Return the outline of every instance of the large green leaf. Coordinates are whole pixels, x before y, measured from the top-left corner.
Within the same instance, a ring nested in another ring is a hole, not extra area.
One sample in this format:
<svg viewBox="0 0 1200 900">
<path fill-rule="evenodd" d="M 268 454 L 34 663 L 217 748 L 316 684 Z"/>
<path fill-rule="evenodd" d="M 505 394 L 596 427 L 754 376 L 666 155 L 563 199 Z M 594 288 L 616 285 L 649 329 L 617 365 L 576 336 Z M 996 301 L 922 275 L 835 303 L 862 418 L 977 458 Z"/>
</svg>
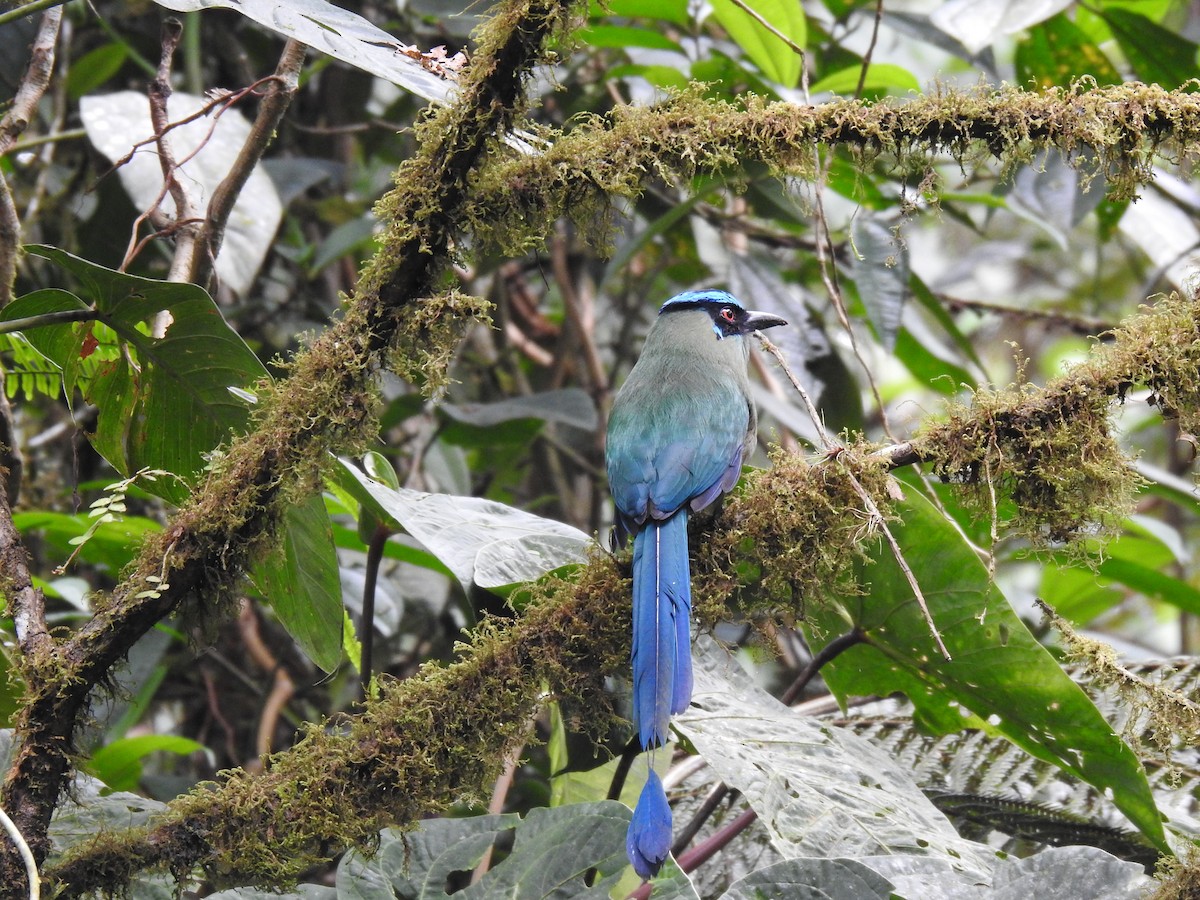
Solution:
<svg viewBox="0 0 1200 900">
<path fill-rule="evenodd" d="M 1106 8 L 1101 14 L 1126 57 L 1140 79 L 1148 83 L 1156 83 L 1167 89 L 1177 89 L 1196 76 L 1197 44 L 1185 38 L 1176 31 L 1164 27 L 1137 13 L 1122 8 Z"/>
<path fill-rule="evenodd" d="M 285 516 L 282 545 L 259 563 L 253 572 L 254 580 L 286 629 L 314 663 L 327 672 L 333 672 L 342 661 L 344 608 L 339 570 L 330 521 L 322 496 L 314 495 L 301 505 L 289 508 Z"/>
<path fill-rule="evenodd" d="M 788 44 L 731 0 L 712 0 L 713 14 L 733 39 L 768 78 L 790 89 L 798 83 L 802 58 Z M 802 47 L 806 46 L 807 32 L 806 18 L 799 0 L 751 0 L 746 5 L 750 7 L 795 45 Z"/>
<path fill-rule="evenodd" d="M 163 469 L 188 479 L 204 468 L 204 455 L 247 425 L 249 410 L 242 391 L 267 375 L 265 367 L 224 319 L 209 295 L 196 285 L 156 281 L 107 269 L 52 247 L 30 246 L 28 252 L 52 261 L 79 279 L 85 300 L 62 291 L 41 291 L 16 299 L 0 313 L 0 322 L 67 309 L 94 309 L 98 321 L 43 326 L 26 332 L 32 344 L 62 369 L 68 393 L 78 380 L 86 398 L 99 408 L 93 445 L 115 469 L 127 476 L 143 468 Z M 173 479 L 162 478 L 147 487 L 176 502 L 187 490 Z M 162 337 L 150 337 L 149 325 L 160 312 L 170 318 Z M 103 360 L 97 364 L 87 363 L 94 352 Z"/>
<path fill-rule="evenodd" d="M 1110 795 L 1117 806 L 1157 846 L 1166 849 L 1161 820 L 1139 761 L 1088 698 L 1035 639 L 989 578 L 985 566 L 956 530 L 920 493 L 912 490 L 898 508 L 903 520 L 890 527 L 919 585 L 952 659 L 947 661 L 940 654 L 900 566 L 885 544 L 859 573 L 866 591 L 810 610 L 806 630 L 816 648 L 853 626 L 864 631 L 867 641 L 843 653 L 822 671 L 838 697 L 906 692 L 925 721 L 941 732 L 968 725 L 993 729 L 1027 751 Z"/>
</svg>

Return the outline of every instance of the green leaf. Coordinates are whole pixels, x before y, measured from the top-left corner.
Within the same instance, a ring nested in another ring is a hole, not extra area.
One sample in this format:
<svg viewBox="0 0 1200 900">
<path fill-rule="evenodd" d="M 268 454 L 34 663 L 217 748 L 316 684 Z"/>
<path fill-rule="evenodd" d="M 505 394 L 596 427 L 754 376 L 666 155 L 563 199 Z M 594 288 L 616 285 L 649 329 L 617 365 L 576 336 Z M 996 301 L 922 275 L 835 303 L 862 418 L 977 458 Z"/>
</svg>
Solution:
<svg viewBox="0 0 1200 900">
<path fill-rule="evenodd" d="M 115 469 L 127 476 L 143 468 L 163 469 L 187 479 L 199 473 L 205 464 L 204 455 L 248 424 L 248 404 L 230 389 L 248 389 L 267 374 L 264 366 L 229 326 L 208 294 L 196 285 L 156 281 L 107 269 L 52 247 L 27 246 L 28 253 L 47 259 L 79 278 L 85 296 L 111 334 L 95 323 L 60 324 L 30 330 L 26 336 L 62 370 L 68 391 L 82 374 L 84 396 L 99 409 L 93 445 Z M 39 292 L 15 300 L 0 313 L 0 322 L 67 308 L 86 309 L 89 304 L 65 292 Z M 161 478 L 146 487 L 176 503 L 186 495 L 186 487 L 173 479 Z M 115 351 L 88 375 L 84 368 L 99 340 Z M 149 336 L 149 323 L 163 310 L 171 316 L 163 338 Z"/>
<path fill-rule="evenodd" d="M 272 607 L 284 627 L 316 665 L 328 673 L 336 670 L 343 658 L 343 606 L 341 582 L 330 522 L 321 497 L 315 494 L 300 505 L 289 508 L 284 517 L 282 545 L 255 567 L 253 576 L 263 596 Z"/>
<path fill-rule="evenodd" d="M 122 516 L 119 520 L 101 523 L 79 551 L 79 558 L 93 565 L 105 566 L 112 574 L 119 573 L 132 562 L 146 536 L 162 530 L 162 524 L 146 517 Z M 73 551 L 72 541 L 86 533 L 96 521 L 83 514 L 68 514 L 46 511 L 35 510 L 13 514 L 13 520 L 20 533 L 40 532 L 48 543 L 65 558 Z"/>
<path fill-rule="evenodd" d="M 602 3 L 593 0 L 588 13 L 593 17 L 604 15 L 625 18 L 648 18 L 665 20 L 684 26 L 691 24 L 691 17 L 688 10 L 688 0 L 606 0 Z"/>
<path fill-rule="evenodd" d="M 1197 44 L 1183 37 L 1176 31 L 1164 27 L 1139 14 L 1120 8 L 1110 8 L 1102 11 L 1101 15 L 1109 26 L 1118 44 L 1141 81 L 1155 83 L 1168 90 L 1179 88 L 1188 80 L 1196 77 Z"/>
<path fill-rule="evenodd" d="M 412 833 L 388 829 L 381 832 L 378 847 L 367 860 L 357 850 L 347 854 L 339 865 L 337 875 L 338 896 L 366 900 L 441 900 L 446 897 L 446 886 L 453 873 L 472 870 L 503 832 L 514 831 L 512 851 L 477 883 L 454 894 L 463 900 L 497 897 L 569 897 L 605 898 L 626 866 L 624 842 L 631 812 L 613 800 L 551 809 L 535 808 L 522 819 L 514 814 L 428 820 Z M 584 875 L 593 867 L 600 876 L 591 886 L 584 884 Z"/>
<path fill-rule="evenodd" d="M 871 63 L 868 68 L 866 77 L 863 83 L 863 90 L 885 90 L 900 93 L 909 91 L 920 92 L 920 84 L 916 77 L 906 69 L 898 65 L 883 63 Z M 810 94 L 829 93 L 848 95 L 853 94 L 858 88 L 862 70 L 861 64 L 841 69 L 822 78 L 810 86 Z"/>
<path fill-rule="evenodd" d="M 798 82 L 801 68 L 801 57 L 791 47 L 731 0 L 713 0 L 713 14 L 730 36 L 768 78 L 788 88 L 795 87 Z M 807 37 L 806 19 L 799 0 L 751 0 L 746 5 L 753 9 L 765 20 L 797 46 L 805 48 Z"/>
<path fill-rule="evenodd" d="M 965 387 L 970 388 L 975 386 L 975 379 L 967 370 L 955 363 L 940 356 L 924 342 L 917 339 L 908 328 L 901 328 L 897 335 L 894 353 L 919 383 L 947 396 L 955 396 Z"/>
<path fill-rule="evenodd" d="M 72 64 L 66 82 L 67 95 L 74 101 L 92 92 L 111 79 L 122 67 L 128 56 L 128 47 L 120 43 L 109 43 L 96 48 L 85 54 Z"/>
<path fill-rule="evenodd" d="M 649 29 L 629 26 L 606 25 L 598 24 L 579 30 L 578 35 L 582 41 L 590 46 L 612 48 L 639 47 L 668 50 L 683 52 L 679 44 L 660 32 Z"/>
<path fill-rule="evenodd" d="M 850 648 L 822 671 L 827 682 L 840 698 L 903 690 L 929 725 L 947 731 L 986 719 L 988 726 L 1036 757 L 1051 763 L 1112 797 L 1115 804 L 1157 847 L 1166 848 L 1161 820 L 1137 756 L 1112 730 L 1094 705 L 1030 633 L 989 578 L 983 563 L 950 523 L 918 492 L 911 490 L 898 510 L 904 521 L 889 526 L 918 582 L 953 660 L 942 659 L 901 568 L 885 544 L 859 573 L 866 593 L 811 610 L 806 630 L 817 649 L 852 625 L 865 633 L 868 643 Z"/>
<path fill-rule="evenodd" d="M 204 746 L 193 740 L 179 736 L 148 734 L 114 741 L 96 750 L 84 765 L 85 771 L 104 782 L 110 789 L 120 791 L 138 791 L 142 772 L 142 761 L 151 754 L 157 752 L 167 752 L 179 755 L 185 755 L 204 750 Z"/>
<path fill-rule="evenodd" d="M 1081 28 L 1064 14 L 1060 13 L 1031 29 L 1027 37 L 1016 45 L 1015 60 L 1017 83 L 1023 87 L 1041 90 L 1055 86 L 1067 87 L 1083 73 L 1087 73 L 1100 85 L 1115 84 L 1121 81 L 1120 75 L 1110 61 Z"/>
</svg>

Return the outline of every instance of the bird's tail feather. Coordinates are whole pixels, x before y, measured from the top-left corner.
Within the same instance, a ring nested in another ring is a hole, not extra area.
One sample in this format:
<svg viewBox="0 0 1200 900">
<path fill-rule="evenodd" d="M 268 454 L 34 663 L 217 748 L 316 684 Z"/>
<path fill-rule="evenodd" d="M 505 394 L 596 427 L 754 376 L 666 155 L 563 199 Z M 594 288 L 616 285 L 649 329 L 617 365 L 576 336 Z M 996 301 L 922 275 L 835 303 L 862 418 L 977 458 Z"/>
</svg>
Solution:
<svg viewBox="0 0 1200 900">
<path fill-rule="evenodd" d="M 656 875 L 670 852 L 672 829 L 672 816 L 663 785 L 656 772 L 651 767 L 647 781 L 640 795 L 627 832 L 627 855 L 639 875 L 645 880 Z"/>
<path fill-rule="evenodd" d="M 634 716 L 642 746 L 647 748 L 666 743 L 670 714 L 682 712 L 689 704 L 692 691 L 692 673 L 690 639 L 690 578 L 687 533 L 687 508 L 661 522 L 648 521 L 635 538 L 633 565 L 633 628 L 632 653 Z"/>
</svg>

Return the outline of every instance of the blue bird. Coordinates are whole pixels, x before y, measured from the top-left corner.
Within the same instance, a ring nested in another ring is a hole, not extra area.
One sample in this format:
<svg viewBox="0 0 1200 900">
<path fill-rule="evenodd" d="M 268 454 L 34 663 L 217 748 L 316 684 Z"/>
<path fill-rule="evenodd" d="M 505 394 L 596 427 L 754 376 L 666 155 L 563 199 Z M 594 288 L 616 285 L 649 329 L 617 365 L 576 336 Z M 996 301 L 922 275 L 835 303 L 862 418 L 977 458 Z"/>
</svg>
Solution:
<svg viewBox="0 0 1200 900">
<path fill-rule="evenodd" d="M 747 371 L 750 332 L 788 323 L 776 316 L 747 310 L 730 294 L 721 290 L 683 292 L 665 302 L 646 339 L 642 354 L 615 398 L 607 430 L 606 467 L 616 511 L 616 535 L 619 543 L 634 535 L 632 664 L 634 722 L 643 750 L 666 743 L 670 716 L 686 710 L 693 692 L 690 638 L 690 573 L 687 526 L 690 511 L 699 511 L 737 483 L 743 463 L 756 444 L 757 418 Z M 637 873 L 647 879 L 656 874 L 670 852 L 672 817 L 661 781 L 652 770 L 637 803 L 627 836 L 627 853 Z"/>
</svg>

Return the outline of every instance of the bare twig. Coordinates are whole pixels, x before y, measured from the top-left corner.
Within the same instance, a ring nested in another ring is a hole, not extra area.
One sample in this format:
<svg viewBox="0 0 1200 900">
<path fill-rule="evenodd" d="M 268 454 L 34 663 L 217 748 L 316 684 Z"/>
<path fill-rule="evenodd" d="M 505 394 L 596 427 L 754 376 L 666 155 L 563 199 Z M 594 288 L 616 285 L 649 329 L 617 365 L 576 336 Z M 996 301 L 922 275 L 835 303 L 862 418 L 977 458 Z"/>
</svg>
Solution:
<svg viewBox="0 0 1200 900">
<path fill-rule="evenodd" d="M 22 665 L 28 667 L 27 678 L 35 675 L 38 666 L 49 663 L 54 652 L 54 644 L 47 627 L 43 593 L 33 585 L 25 549 L 13 521 L 8 492 L 4 479 L 0 479 L 0 571 L 3 575 L 8 611 L 12 616 L 22 657 Z"/>
<path fill-rule="evenodd" d="M 28 126 L 36 113 L 36 108 L 50 81 L 54 66 L 55 50 L 62 19 L 62 6 L 55 6 L 43 13 L 37 34 L 32 45 L 29 65 L 21 80 L 8 112 L 0 120 L 0 156 L 7 154 L 15 140 Z"/>
<path fill-rule="evenodd" d="M 15 93 L 11 106 L 0 120 L 0 157 L 6 155 L 34 117 L 39 102 L 50 82 L 54 67 L 55 47 L 61 26 L 62 14 L 61 5 L 44 11 L 31 51 L 30 62 Z M 11 298 L 21 237 L 21 228 L 10 188 L 4 176 L 0 172 L 0 307 L 6 305 Z M 27 7 L 20 10 L 24 14 L 31 10 Z"/>
<path fill-rule="evenodd" d="M 822 667 L 853 646 L 865 642 L 866 636 L 860 628 L 855 628 L 845 634 L 841 635 L 828 643 L 817 653 L 780 698 L 781 702 L 790 706 L 795 702 L 809 682 L 817 675 Z"/>
<path fill-rule="evenodd" d="M 731 0 L 734 4 L 761 25 L 772 34 L 782 41 L 803 59 L 806 53 L 805 49 L 798 45 L 758 12 L 752 8 L 743 0 Z"/>
<path fill-rule="evenodd" d="M 273 77 L 266 82 L 266 95 L 260 105 L 254 124 L 230 171 L 217 188 L 210 202 L 202 238 L 195 243 L 192 267 L 194 277 L 200 284 L 206 280 L 220 251 L 227 222 L 242 189 L 270 143 L 298 87 L 300 70 L 305 57 L 306 45 L 290 38 L 286 43 Z"/>
<path fill-rule="evenodd" d="M 873 25 L 869 46 L 864 56 L 854 97 L 861 97 L 874 50 L 876 46 L 881 25 L 883 9 L 883 0 L 876 0 Z"/>
<path fill-rule="evenodd" d="M 193 273 L 194 248 L 199 237 L 199 212 L 189 193 L 176 175 L 179 164 L 175 159 L 168 133 L 168 100 L 172 91 L 170 82 L 173 57 L 182 35 L 182 22 L 172 17 L 164 20 L 161 35 L 162 50 L 157 75 L 149 89 L 150 115 L 156 139 L 158 156 L 165 184 L 175 205 L 176 243 L 168 280 L 178 282 L 191 282 Z"/>
<path fill-rule="evenodd" d="M 873 522 L 883 534 L 916 599 L 922 614 L 940 652 L 946 661 L 950 661 L 951 657 L 933 620 L 922 591 L 896 540 L 888 526 L 885 519 L 874 500 L 852 473 L 846 472 L 852 486 L 862 502 Z"/>
</svg>

